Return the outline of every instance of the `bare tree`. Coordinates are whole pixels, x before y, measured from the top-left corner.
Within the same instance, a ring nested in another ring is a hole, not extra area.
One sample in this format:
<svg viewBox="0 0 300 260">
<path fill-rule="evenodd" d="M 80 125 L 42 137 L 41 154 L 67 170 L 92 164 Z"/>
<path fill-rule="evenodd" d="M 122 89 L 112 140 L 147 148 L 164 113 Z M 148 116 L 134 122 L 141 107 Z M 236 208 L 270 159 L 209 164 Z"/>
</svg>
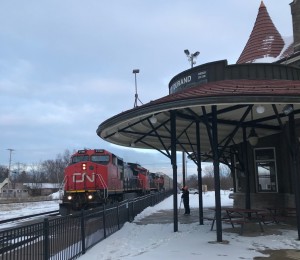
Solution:
<svg viewBox="0 0 300 260">
<path fill-rule="evenodd" d="M 42 164 L 41 163 L 37 164 L 32 164 L 30 167 L 29 174 L 30 172 L 31 178 L 32 183 L 38 184 L 45 182 L 47 182 L 47 180 L 45 172 L 43 171 Z"/>
<path fill-rule="evenodd" d="M 186 185 L 190 188 L 198 188 L 198 178 L 196 174 L 192 174 L 194 175 L 189 175 L 186 181 Z"/>
<path fill-rule="evenodd" d="M 233 180 L 231 175 L 231 171 L 230 168 L 224 165 L 220 165 L 220 179 L 221 189 L 226 190 L 228 190 L 233 187 Z"/>
<path fill-rule="evenodd" d="M 27 165 L 22 163 L 16 163 L 14 167 L 11 172 L 11 181 L 13 181 L 15 183 L 24 183 L 29 182 L 31 181 L 31 177 L 28 173 Z"/>
<path fill-rule="evenodd" d="M 31 175 L 29 175 L 27 171 L 23 170 L 16 176 L 15 182 L 16 181 L 18 183 L 27 183 L 31 182 Z"/>
<path fill-rule="evenodd" d="M 63 154 L 58 154 L 55 160 L 47 160 L 42 163 L 43 172 L 46 174 L 48 182 L 55 183 L 62 183 L 64 176 L 64 170 L 69 163 L 71 155 L 71 153 L 69 150 L 65 150 Z"/>
<path fill-rule="evenodd" d="M 219 168 L 220 170 L 220 188 L 226 190 L 227 190 L 233 186 L 233 181 L 230 173 L 230 169 L 226 166 L 222 164 Z M 213 165 L 209 165 L 211 166 L 206 166 L 203 171 L 204 175 L 203 173 L 202 183 L 207 185 L 208 190 L 214 190 L 214 169 Z"/>
<path fill-rule="evenodd" d="M 31 177 L 30 180 L 31 180 L 30 183 L 31 183 L 30 188 L 31 195 L 36 196 L 42 195 L 41 194 L 41 190 L 43 181 L 44 182 L 46 182 L 45 173 L 44 173 L 40 163 L 38 164 L 32 164 L 29 168 L 29 173 Z"/>
<path fill-rule="evenodd" d="M 212 165 L 208 165 L 210 166 L 206 166 L 203 171 L 202 183 L 205 185 L 207 185 L 207 189 L 210 190 L 214 190 L 214 169 Z"/>
<path fill-rule="evenodd" d="M 8 174 L 8 168 L 6 166 L 0 165 L 0 178 L 7 178 Z"/>
</svg>

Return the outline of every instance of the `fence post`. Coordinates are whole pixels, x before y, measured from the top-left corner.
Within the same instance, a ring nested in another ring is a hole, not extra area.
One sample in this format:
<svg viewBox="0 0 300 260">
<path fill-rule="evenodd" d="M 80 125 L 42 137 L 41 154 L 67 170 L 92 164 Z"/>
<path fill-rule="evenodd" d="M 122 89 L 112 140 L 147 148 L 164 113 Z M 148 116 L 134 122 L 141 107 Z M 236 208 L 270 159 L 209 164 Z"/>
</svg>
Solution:
<svg viewBox="0 0 300 260">
<path fill-rule="evenodd" d="M 126 205 L 127 209 L 128 221 L 129 223 L 130 221 L 130 213 L 129 204 L 129 200 L 127 200 Z"/>
<path fill-rule="evenodd" d="M 136 200 L 132 200 L 131 203 L 132 201 L 132 209 L 131 214 L 132 212 L 131 217 L 132 220 L 129 222 L 132 222 L 135 216 L 135 206 Z"/>
<path fill-rule="evenodd" d="M 117 204 L 117 218 L 118 230 L 120 230 L 120 218 L 119 205 L 119 201 Z"/>
<path fill-rule="evenodd" d="M 84 211 L 82 208 L 81 213 L 81 232 L 82 248 L 82 254 L 85 254 L 86 250 L 85 239 L 85 226 L 84 215 Z"/>
<path fill-rule="evenodd" d="M 45 218 L 43 223 L 43 227 L 44 233 L 43 232 L 44 240 L 44 260 L 48 260 L 50 258 L 49 255 L 49 222 L 47 218 Z"/>
<path fill-rule="evenodd" d="M 106 217 L 105 214 L 106 216 L 105 211 L 106 211 L 105 204 L 103 204 L 103 223 L 104 237 L 105 239 L 107 237 L 106 232 Z"/>
</svg>

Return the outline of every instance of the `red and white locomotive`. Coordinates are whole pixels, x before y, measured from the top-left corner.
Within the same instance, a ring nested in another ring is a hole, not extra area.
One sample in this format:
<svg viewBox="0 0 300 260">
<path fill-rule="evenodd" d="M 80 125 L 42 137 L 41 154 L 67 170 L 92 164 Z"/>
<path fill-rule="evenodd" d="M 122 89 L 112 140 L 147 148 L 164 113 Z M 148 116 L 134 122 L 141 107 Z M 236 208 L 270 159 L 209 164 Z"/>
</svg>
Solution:
<svg viewBox="0 0 300 260">
<path fill-rule="evenodd" d="M 134 163 L 126 163 L 120 158 L 114 154 L 102 149 L 87 150 L 80 150 L 72 155 L 70 164 L 65 168 L 63 185 L 64 189 L 63 196 L 60 205 L 60 211 L 61 215 L 65 215 L 69 214 L 73 211 L 83 209 L 93 208 L 108 202 L 121 201 L 127 198 L 131 198 L 148 193 L 154 190 L 163 190 L 162 178 L 153 174 L 149 175 L 149 171 L 138 164 Z"/>
<path fill-rule="evenodd" d="M 150 189 L 155 191 L 161 191 L 165 189 L 164 182 L 164 176 L 161 174 L 155 173 L 151 173 L 149 174 L 150 180 Z"/>
</svg>

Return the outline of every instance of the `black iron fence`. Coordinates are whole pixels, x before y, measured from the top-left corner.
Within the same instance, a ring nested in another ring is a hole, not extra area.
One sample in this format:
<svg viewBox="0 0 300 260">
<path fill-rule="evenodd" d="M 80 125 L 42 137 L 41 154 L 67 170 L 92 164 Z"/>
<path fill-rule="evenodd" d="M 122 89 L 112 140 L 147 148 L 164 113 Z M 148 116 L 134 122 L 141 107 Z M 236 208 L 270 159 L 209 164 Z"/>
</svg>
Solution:
<svg viewBox="0 0 300 260">
<path fill-rule="evenodd" d="M 149 206 L 153 206 L 172 194 L 169 192 L 158 192 L 152 194 L 125 201 L 116 205 L 91 210 L 83 211 L 77 214 L 71 215 L 64 217 L 57 217 L 49 219 L 45 218 L 43 222 L 28 225 L 20 227 L 16 227 L 8 230 L 0 231 L 0 260 L 57 260 L 55 259 L 64 260 L 75 259 L 82 255 L 90 248 L 99 242 L 120 229 L 126 222 L 131 222 L 135 216 Z"/>
</svg>

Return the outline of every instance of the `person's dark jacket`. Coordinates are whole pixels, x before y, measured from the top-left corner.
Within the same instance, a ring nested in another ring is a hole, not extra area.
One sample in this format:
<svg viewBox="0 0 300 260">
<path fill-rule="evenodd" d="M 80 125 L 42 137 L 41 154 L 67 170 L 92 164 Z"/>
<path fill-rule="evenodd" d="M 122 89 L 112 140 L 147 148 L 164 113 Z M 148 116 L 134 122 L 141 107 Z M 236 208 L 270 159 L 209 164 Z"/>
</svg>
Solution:
<svg viewBox="0 0 300 260">
<path fill-rule="evenodd" d="M 189 202 L 189 191 L 187 189 L 183 189 L 182 192 L 182 196 L 181 197 L 185 202 Z"/>
</svg>

